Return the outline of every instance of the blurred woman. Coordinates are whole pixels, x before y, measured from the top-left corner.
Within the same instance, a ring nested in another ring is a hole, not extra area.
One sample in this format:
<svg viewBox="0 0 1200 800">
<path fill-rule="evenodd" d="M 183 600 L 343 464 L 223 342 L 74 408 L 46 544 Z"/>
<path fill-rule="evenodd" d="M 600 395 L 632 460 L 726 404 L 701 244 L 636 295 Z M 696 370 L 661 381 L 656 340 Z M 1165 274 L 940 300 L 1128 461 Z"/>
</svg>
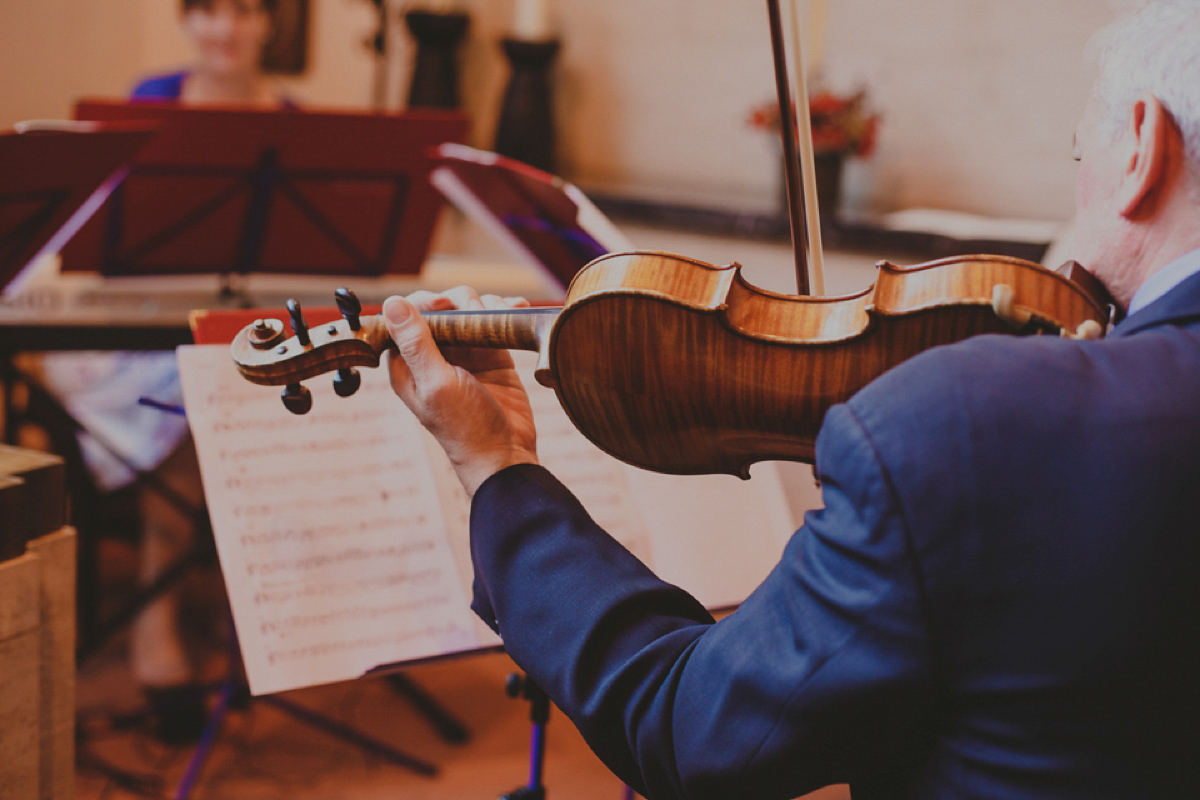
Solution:
<svg viewBox="0 0 1200 800">
<path fill-rule="evenodd" d="M 187 105 L 248 105 L 263 108 L 275 108 L 291 105 L 277 85 L 262 69 L 262 52 L 272 35 L 277 0 L 182 0 L 182 29 L 196 53 L 191 65 L 185 69 L 144 79 L 132 92 L 133 100 L 176 100 Z"/>
</svg>

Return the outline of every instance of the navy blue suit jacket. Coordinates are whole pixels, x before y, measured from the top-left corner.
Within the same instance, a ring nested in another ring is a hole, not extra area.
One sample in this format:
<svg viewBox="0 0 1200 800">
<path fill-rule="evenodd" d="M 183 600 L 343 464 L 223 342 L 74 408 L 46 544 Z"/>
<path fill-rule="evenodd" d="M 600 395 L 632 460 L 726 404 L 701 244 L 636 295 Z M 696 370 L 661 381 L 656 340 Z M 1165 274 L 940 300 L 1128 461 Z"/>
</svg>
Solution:
<svg viewBox="0 0 1200 800">
<path fill-rule="evenodd" d="M 1194 276 L 1097 342 L 986 336 L 929 351 L 889 372 L 828 414 L 815 450 L 825 509 L 809 513 L 770 575 L 734 614 L 716 623 L 692 597 L 658 579 L 593 524 L 574 498 L 543 469 L 511 467 L 485 482 L 472 503 L 472 547 L 476 570 L 474 609 L 501 632 L 508 653 L 542 685 L 616 774 L 652 798 L 790 798 L 829 783 L 850 782 L 855 798 L 1200 798 L 1200 276 Z"/>
</svg>

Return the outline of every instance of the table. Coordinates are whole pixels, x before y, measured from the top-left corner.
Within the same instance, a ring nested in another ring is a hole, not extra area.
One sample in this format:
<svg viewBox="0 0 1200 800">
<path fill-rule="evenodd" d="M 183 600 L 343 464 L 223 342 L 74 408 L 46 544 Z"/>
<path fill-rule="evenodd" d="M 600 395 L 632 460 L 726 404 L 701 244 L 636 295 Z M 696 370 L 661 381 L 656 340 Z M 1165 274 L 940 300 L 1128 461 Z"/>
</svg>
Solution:
<svg viewBox="0 0 1200 800">
<path fill-rule="evenodd" d="M 344 284 L 355 291 L 364 304 L 379 303 L 392 294 L 407 294 L 420 289 L 439 291 L 466 283 L 487 292 L 536 300 L 553 300 L 554 290 L 532 269 L 509 263 L 449 255 L 432 257 L 419 276 L 389 276 L 378 278 L 270 275 L 251 275 L 225 286 L 217 275 L 106 278 L 96 273 L 61 273 L 50 263 L 15 295 L 0 297 L 0 357 L 21 351 L 71 350 L 167 350 L 192 341 L 187 318 L 193 309 L 283 308 L 288 298 L 296 298 L 303 307 L 333 306 L 333 291 Z"/>
</svg>

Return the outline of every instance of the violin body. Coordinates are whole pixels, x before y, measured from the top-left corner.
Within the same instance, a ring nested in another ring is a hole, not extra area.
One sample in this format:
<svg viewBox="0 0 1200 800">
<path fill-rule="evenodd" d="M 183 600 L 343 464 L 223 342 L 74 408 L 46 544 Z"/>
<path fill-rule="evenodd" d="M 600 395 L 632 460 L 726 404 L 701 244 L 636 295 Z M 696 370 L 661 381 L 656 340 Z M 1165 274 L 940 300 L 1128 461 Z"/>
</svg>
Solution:
<svg viewBox="0 0 1200 800">
<path fill-rule="evenodd" d="M 1012 332 L 993 309 L 993 286 L 1012 285 L 1018 305 L 1033 308 L 1046 323 L 1073 331 L 1086 320 L 1104 321 L 1106 312 L 1064 278 L 1029 262 L 999 257 L 948 259 L 905 269 L 881 261 L 877 284 L 860 293 L 839 298 L 779 295 L 745 283 L 737 266 L 721 267 L 664 253 L 614 254 L 594 261 L 574 280 L 549 340 L 545 371 L 539 370 L 539 381 L 553 386 L 569 418 L 598 446 L 628 463 L 667 473 L 730 473 L 746 477 L 751 463 L 762 460 L 812 461 L 816 436 L 827 409 L 849 397 L 885 371 L 924 350 L 983 333 Z"/>
<path fill-rule="evenodd" d="M 926 349 L 984 333 L 1070 332 L 1107 323 L 1106 307 L 1063 276 L 1030 262 L 999 256 L 954 257 L 903 269 L 882 261 L 877 282 L 862 292 L 842 297 L 788 296 L 745 283 L 737 265 L 719 266 L 665 253 L 634 252 L 603 255 L 577 273 L 561 310 L 538 309 L 503 312 L 441 312 L 425 314 L 439 343 L 538 350 L 537 381 L 554 389 L 569 419 L 596 445 L 623 461 L 655 471 L 678 474 L 727 473 L 747 477 L 750 464 L 764 460 L 812 461 L 816 436 L 826 411 L 892 367 Z M 252 351 L 243 331 L 234 342 L 234 358 L 246 378 L 262 383 L 293 383 L 318 372 L 376 362 L 389 341 L 381 319 L 364 317 L 360 331 L 337 330 L 303 348 L 289 339 L 290 355 L 262 347 Z"/>
</svg>

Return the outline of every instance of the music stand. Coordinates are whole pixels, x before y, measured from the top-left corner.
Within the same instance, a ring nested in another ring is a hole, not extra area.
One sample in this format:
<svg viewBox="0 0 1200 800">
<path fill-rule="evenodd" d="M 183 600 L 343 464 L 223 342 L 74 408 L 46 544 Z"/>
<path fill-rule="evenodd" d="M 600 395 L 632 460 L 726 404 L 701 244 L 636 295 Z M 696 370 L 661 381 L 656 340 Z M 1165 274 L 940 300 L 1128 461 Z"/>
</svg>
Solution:
<svg viewBox="0 0 1200 800">
<path fill-rule="evenodd" d="M 144 123 L 107 125 L 73 125 L 69 123 L 26 124 L 21 132 L 0 132 L 0 290 L 16 293 L 31 267 L 41 256 L 57 252 L 122 179 L 125 165 L 155 136 L 156 127 Z M 80 631 L 89 632 L 95 591 L 92 570 L 94 551 L 89 540 L 81 536 L 79 560 Z M 15 442 L 15 409 L 11 387 L 20 380 L 10 361 L 11 351 L 0 349 L 0 391 L 3 395 L 6 438 Z"/>
<path fill-rule="evenodd" d="M 152 120 L 161 126 L 161 135 L 136 158 L 125 181 L 63 251 L 63 270 L 94 270 L 108 276 L 207 273 L 242 276 L 260 272 L 368 276 L 418 273 L 427 253 L 441 202 L 429 184 L 432 147 L 465 137 L 468 121 L 461 113 L 411 112 L 399 115 L 194 108 L 164 103 L 126 103 L 86 100 L 76 105 L 75 116 L 82 120 Z"/>
<path fill-rule="evenodd" d="M 573 276 L 587 263 L 609 252 L 634 249 L 628 240 L 578 188 L 560 178 L 510 158 L 456 144 L 445 144 L 437 148 L 439 164 L 431 176 L 432 184 L 461 210 L 503 242 L 517 257 L 539 270 L 552 290 L 562 297 Z"/>
<path fill-rule="evenodd" d="M 32 124 L 25 132 L 0 132 L 0 290 L 4 289 L 27 267 L 43 255 L 56 252 L 119 183 L 124 175 L 123 168 L 155 135 L 155 126 L 143 124 L 62 126 L 43 130 Z"/>
<path fill-rule="evenodd" d="M 277 694 L 263 694 L 255 698 L 276 708 L 298 721 L 354 744 L 374 755 L 424 776 L 431 777 L 437 774 L 438 767 L 424 760 L 410 755 L 387 743 L 323 714 L 318 713 Z M 249 692 L 240 671 L 241 657 L 235 626 L 231 624 L 231 634 L 228 675 L 220 684 L 217 703 L 210 713 L 207 723 L 173 796 L 179 800 L 189 797 L 199 778 L 232 703 L 237 698 L 249 699 Z M 392 686 L 396 692 L 406 698 L 446 741 L 460 744 L 470 738 L 468 729 L 416 684 L 397 672 Z M 190 325 L 196 344 L 228 344 L 241 328 L 262 311 L 241 310 L 221 312 L 193 311 Z M 319 322 L 329 321 L 339 316 L 335 308 L 318 308 L 308 311 L 309 319 Z M 378 307 L 372 306 L 367 310 L 378 313 Z"/>
</svg>

